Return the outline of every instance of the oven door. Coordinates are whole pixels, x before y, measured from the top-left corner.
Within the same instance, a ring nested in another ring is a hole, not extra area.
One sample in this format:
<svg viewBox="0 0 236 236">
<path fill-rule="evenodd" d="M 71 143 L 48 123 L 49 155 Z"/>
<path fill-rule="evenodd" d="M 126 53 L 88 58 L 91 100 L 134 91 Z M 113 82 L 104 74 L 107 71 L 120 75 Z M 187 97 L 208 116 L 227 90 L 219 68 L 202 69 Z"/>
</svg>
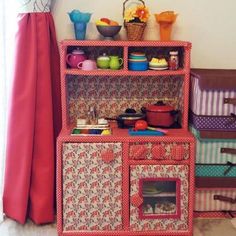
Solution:
<svg viewBox="0 0 236 236">
<path fill-rule="evenodd" d="M 132 231 L 149 230 L 188 230 L 188 193 L 189 189 L 188 182 L 189 171 L 187 165 L 131 165 L 130 168 L 130 227 Z"/>
</svg>

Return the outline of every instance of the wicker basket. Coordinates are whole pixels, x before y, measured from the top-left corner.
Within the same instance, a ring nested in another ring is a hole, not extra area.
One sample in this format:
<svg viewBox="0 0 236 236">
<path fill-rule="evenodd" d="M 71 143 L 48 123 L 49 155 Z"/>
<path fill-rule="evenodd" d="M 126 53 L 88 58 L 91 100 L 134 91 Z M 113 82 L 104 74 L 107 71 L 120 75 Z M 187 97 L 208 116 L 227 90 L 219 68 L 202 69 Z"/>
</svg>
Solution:
<svg viewBox="0 0 236 236">
<path fill-rule="evenodd" d="M 127 35 L 128 40 L 135 41 L 137 41 L 142 40 L 144 32 L 146 25 L 146 23 L 128 22 L 124 22 L 124 25 L 126 29 Z M 123 4 L 123 16 L 124 18 L 125 11 L 125 7 L 126 3 L 130 0 L 126 0 Z M 145 7 L 145 4 L 143 0 L 138 0 L 144 5 Z"/>
</svg>

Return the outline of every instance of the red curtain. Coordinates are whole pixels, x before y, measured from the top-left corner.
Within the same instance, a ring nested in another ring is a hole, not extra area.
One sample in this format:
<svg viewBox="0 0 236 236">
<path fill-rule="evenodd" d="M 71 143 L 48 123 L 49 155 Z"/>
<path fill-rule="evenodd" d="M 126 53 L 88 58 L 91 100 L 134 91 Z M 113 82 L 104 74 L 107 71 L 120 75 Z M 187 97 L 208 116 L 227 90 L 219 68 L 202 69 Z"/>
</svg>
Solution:
<svg viewBox="0 0 236 236">
<path fill-rule="evenodd" d="M 60 83 L 59 56 L 53 19 L 51 13 L 28 13 L 19 15 L 19 28 L 16 38 L 16 49 L 15 62 L 13 76 L 13 85 L 10 104 L 10 110 L 8 123 L 7 146 L 3 200 L 4 211 L 7 216 L 23 224 L 28 217 L 38 224 L 53 222 L 55 213 L 54 209 L 55 203 L 55 141 L 61 127 L 60 96 Z"/>
</svg>

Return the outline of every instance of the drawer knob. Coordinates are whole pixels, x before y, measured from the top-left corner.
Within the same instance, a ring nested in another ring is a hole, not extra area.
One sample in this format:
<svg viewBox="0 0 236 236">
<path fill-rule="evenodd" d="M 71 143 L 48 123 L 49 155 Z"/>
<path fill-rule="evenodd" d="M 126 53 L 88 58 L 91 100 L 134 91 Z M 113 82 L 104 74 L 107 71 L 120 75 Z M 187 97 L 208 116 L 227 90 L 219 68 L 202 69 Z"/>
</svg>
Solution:
<svg viewBox="0 0 236 236">
<path fill-rule="evenodd" d="M 155 145 L 154 147 L 153 145 L 152 151 L 152 155 L 153 159 L 159 160 L 163 160 L 164 158 L 165 152 L 165 148 L 161 145 Z"/>
<path fill-rule="evenodd" d="M 172 158 L 175 160 L 179 161 L 184 159 L 184 149 L 182 145 L 178 145 L 174 147 L 173 146 L 172 153 Z"/>
<path fill-rule="evenodd" d="M 130 155 L 132 156 L 130 157 L 137 160 L 146 159 L 147 151 L 147 149 L 145 145 L 135 145 L 137 146 L 132 146 Z"/>
<path fill-rule="evenodd" d="M 115 157 L 114 154 L 113 150 L 106 150 L 101 152 L 101 157 L 102 159 L 105 163 L 109 163 L 114 160 Z"/>
<path fill-rule="evenodd" d="M 143 198 L 139 196 L 141 195 L 137 194 L 139 193 L 135 194 L 132 196 L 131 197 L 131 201 L 132 205 L 137 206 L 135 207 L 139 207 L 143 202 Z"/>
</svg>

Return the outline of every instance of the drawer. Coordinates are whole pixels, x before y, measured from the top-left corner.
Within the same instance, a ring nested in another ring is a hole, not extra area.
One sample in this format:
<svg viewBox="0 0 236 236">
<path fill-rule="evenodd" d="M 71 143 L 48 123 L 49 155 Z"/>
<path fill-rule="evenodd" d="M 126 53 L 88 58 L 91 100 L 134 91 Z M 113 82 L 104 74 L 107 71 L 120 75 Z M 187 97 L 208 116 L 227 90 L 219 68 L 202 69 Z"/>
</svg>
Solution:
<svg viewBox="0 0 236 236">
<path fill-rule="evenodd" d="M 193 69 L 191 75 L 191 88 L 190 103 L 190 107 L 194 114 L 198 115 L 209 116 L 228 116 L 232 113 L 236 114 L 236 86 L 235 88 L 236 80 L 236 70 L 229 70 L 199 69 Z"/>
<path fill-rule="evenodd" d="M 154 142 L 156 143 L 148 142 L 138 142 L 134 143 L 131 143 L 129 147 L 129 159 L 136 160 L 184 160 L 189 159 L 190 154 L 189 153 L 189 143 L 178 143 L 172 142 L 174 143 Z"/>
<path fill-rule="evenodd" d="M 196 163 L 207 164 L 224 164 L 228 162 L 229 161 L 233 163 L 236 163 L 236 140 L 234 139 L 201 139 L 199 135 L 199 132 L 191 126 L 190 125 L 190 129 L 196 138 Z"/>
<path fill-rule="evenodd" d="M 236 188 L 234 189 L 224 189 L 219 190 L 215 189 L 208 190 L 202 189 L 196 189 L 195 194 L 195 203 L 194 210 L 197 211 L 235 211 L 236 209 Z"/>
</svg>

